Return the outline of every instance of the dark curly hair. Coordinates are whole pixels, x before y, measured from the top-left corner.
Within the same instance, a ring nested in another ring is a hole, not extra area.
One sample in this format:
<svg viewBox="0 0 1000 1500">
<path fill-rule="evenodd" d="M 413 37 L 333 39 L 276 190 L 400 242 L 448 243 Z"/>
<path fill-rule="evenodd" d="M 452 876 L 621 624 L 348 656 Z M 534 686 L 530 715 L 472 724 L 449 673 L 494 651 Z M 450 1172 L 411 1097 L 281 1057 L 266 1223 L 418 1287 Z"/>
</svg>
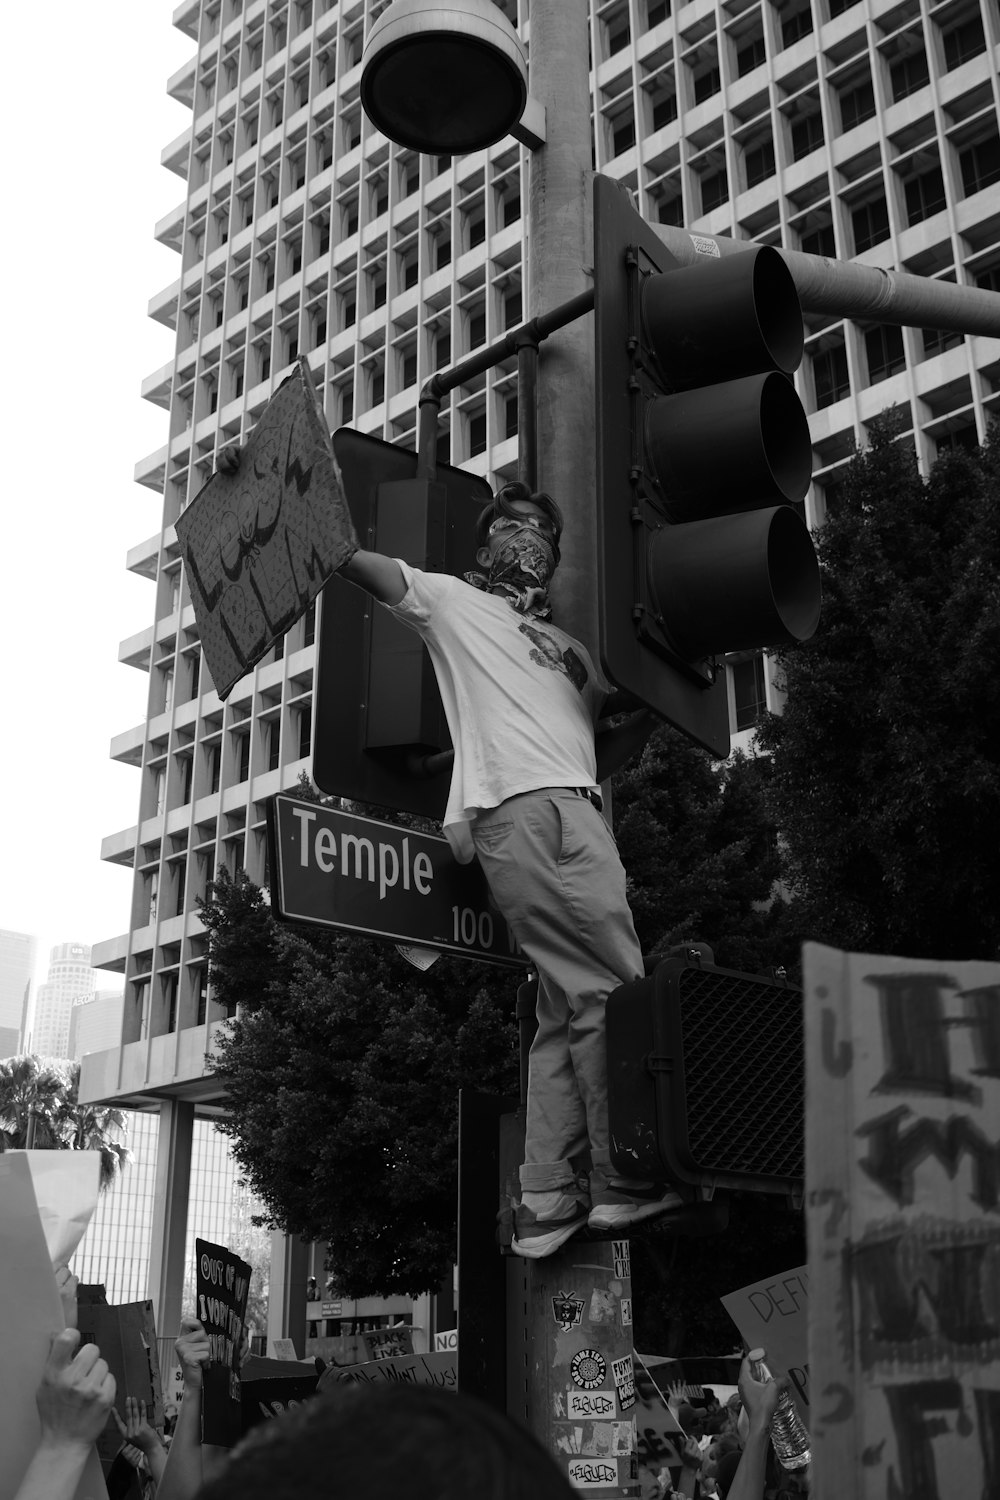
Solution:
<svg viewBox="0 0 1000 1500">
<path fill-rule="evenodd" d="M 480 512 L 476 527 L 476 545 L 479 549 L 487 544 L 490 525 L 501 516 L 516 517 L 517 513 L 513 507 L 515 502 L 530 502 L 543 511 L 551 521 L 555 530 L 556 560 L 559 555 L 559 540 L 563 527 L 563 516 L 555 500 L 545 491 L 532 491 L 523 481 L 512 481 L 501 488 L 490 503 Z"/>
</svg>

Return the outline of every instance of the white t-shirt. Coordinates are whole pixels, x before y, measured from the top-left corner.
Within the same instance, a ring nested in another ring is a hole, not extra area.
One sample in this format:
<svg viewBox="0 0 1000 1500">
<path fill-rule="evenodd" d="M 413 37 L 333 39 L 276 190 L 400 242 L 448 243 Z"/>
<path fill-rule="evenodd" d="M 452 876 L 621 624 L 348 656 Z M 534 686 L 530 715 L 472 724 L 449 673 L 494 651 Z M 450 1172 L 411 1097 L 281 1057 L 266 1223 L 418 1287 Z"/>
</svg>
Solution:
<svg viewBox="0 0 1000 1500">
<path fill-rule="evenodd" d="M 594 723 L 609 686 L 581 644 L 551 624 L 517 613 L 506 601 L 450 575 L 423 572 L 398 559 L 408 591 L 391 612 L 422 635 L 431 656 L 456 754 L 443 829 L 459 861 L 466 864 L 474 855 L 469 825 L 480 810 L 495 807 L 511 796 L 548 786 L 597 788 Z"/>
</svg>

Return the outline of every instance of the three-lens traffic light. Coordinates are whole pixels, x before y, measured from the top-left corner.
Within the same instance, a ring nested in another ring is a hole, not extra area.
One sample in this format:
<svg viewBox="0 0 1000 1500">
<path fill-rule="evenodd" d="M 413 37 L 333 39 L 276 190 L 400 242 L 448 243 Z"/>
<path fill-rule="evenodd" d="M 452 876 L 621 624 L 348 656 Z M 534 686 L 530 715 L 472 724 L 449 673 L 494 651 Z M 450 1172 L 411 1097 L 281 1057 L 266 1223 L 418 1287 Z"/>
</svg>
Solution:
<svg viewBox="0 0 1000 1500">
<path fill-rule="evenodd" d="M 729 718 L 724 655 L 810 638 L 820 612 L 819 571 L 810 535 L 798 509 L 811 479 L 811 445 L 807 419 L 790 379 L 803 354 L 802 318 L 794 283 L 778 251 L 750 245 L 723 257 L 715 240 L 702 239 L 697 264 L 681 265 L 634 209 L 624 187 L 600 176 L 595 180 L 595 306 L 598 461 L 598 532 L 601 656 L 610 680 L 720 757 L 729 753 Z"/>
</svg>

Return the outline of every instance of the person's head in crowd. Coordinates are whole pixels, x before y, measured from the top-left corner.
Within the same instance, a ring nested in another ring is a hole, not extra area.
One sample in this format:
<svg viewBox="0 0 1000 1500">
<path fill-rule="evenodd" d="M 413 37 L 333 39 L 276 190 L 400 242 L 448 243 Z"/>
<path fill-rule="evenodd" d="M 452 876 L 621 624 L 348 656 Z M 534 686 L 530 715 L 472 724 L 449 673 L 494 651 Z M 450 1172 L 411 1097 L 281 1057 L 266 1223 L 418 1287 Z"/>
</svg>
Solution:
<svg viewBox="0 0 1000 1500">
<path fill-rule="evenodd" d="M 725 1500 L 739 1464 L 740 1458 L 740 1452 L 738 1448 L 734 1451 L 728 1452 L 721 1456 L 716 1465 L 715 1477 L 718 1493 Z"/>
<path fill-rule="evenodd" d="M 714 1390 L 709 1387 L 704 1387 L 703 1392 L 706 1412 L 710 1414 L 716 1412 L 720 1407 L 720 1403 Z"/>
<path fill-rule="evenodd" d="M 707 1435 L 715 1437 L 726 1431 L 729 1420 L 729 1415 L 726 1409 L 722 1408 L 717 1405 L 715 1409 L 708 1411 L 704 1419 L 704 1430 Z"/>
<path fill-rule="evenodd" d="M 200 1490 L 198 1500 L 288 1500 L 337 1495 L 365 1496 L 367 1500 L 505 1500 L 572 1500 L 575 1492 L 533 1435 L 479 1400 L 428 1387 L 391 1384 L 363 1385 L 352 1383 L 330 1384 L 318 1398 L 255 1429 L 234 1451 L 227 1467 Z"/>
</svg>

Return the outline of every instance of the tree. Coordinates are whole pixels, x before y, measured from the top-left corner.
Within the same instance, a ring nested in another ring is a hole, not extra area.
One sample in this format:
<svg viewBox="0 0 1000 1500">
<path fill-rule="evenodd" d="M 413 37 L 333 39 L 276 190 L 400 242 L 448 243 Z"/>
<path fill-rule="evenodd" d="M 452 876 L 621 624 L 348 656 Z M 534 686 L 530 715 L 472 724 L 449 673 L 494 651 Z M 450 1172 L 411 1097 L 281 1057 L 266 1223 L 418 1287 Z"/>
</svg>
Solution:
<svg viewBox="0 0 1000 1500">
<path fill-rule="evenodd" d="M 926 481 L 920 477 L 911 448 L 897 441 L 898 423 L 886 418 L 871 427 L 871 446 L 852 461 L 840 500 L 817 537 L 824 589 L 824 613 L 814 640 L 782 651 L 778 661 L 788 699 L 783 712 L 767 720 L 759 740 L 773 760 L 769 791 L 773 816 L 780 829 L 797 926 L 803 935 L 849 949 L 936 958 L 993 958 L 1000 948 L 1000 911 L 995 900 L 1000 846 L 1000 566 L 1000 452 L 995 441 L 973 451 L 957 450 L 938 459 Z"/>
<path fill-rule="evenodd" d="M 506 1094 L 516 1089 L 517 1070 L 511 971 L 445 957 L 421 975 L 392 950 L 361 939 L 282 927 L 271 916 L 261 892 L 242 874 L 233 880 L 223 871 L 201 913 L 210 936 L 213 984 L 218 1001 L 242 1008 L 220 1043 L 216 1067 L 227 1088 L 230 1115 L 221 1127 L 232 1137 L 234 1155 L 276 1225 L 330 1246 L 330 1267 L 346 1296 L 420 1292 L 438 1284 L 454 1260 L 458 1089 L 465 1086 Z M 256 944 L 252 970 L 245 963 L 244 934 Z"/>
<path fill-rule="evenodd" d="M 78 1103 L 80 1064 L 75 1062 L 55 1062 L 27 1054 L 0 1062 L 0 1149 L 51 1149 L 96 1150 L 101 1154 L 100 1187 L 103 1192 L 115 1181 L 130 1155 L 127 1145 L 127 1128 L 124 1113 L 115 1108 Z"/>
<path fill-rule="evenodd" d="M 784 903 L 776 887 L 781 872 L 775 834 L 765 802 L 769 763 L 736 754 L 729 763 L 714 762 L 674 729 L 662 728 L 650 739 L 642 755 L 615 779 L 613 797 L 615 834 L 627 873 L 629 901 L 644 954 L 665 953 L 675 944 L 696 939 L 710 944 L 718 964 L 759 974 L 794 960 L 796 951 L 784 941 Z"/>
</svg>

